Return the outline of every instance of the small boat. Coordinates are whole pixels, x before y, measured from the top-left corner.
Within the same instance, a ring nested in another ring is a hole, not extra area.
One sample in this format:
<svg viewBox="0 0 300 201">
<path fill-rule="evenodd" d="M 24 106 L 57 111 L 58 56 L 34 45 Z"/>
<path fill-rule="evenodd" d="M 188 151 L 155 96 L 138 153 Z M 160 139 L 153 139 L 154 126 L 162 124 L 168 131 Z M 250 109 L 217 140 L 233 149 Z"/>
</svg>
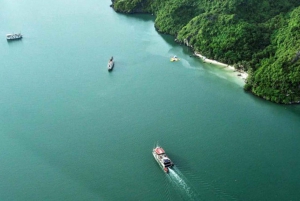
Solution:
<svg viewBox="0 0 300 201">
<path fill-rule="evenodd" d="M 162 147 L 158 146 L 157 146 L 153 149 L 152 153 L 155 159 L 164 171 L 166 173 L 170 172 L 169 171 L 169 168 L 172 168 L 174 165 L 172 161 L 170 159 L 166 154 Z"/>
<path fill-rule="evenodd" d="M 113 69 L 114 65 L 113 57 L 111 57 L 108 63 L 108 71 L 111 71 Z"/>
<path fill-rule="evenodd" d="M 6 37 L 7 40 L 14 40 L 21 39 L 22 38 L 22 34 L 20 33 L 18 34 L 7 34 Z"/>
<path fill-rule="evenodd" d="M 179 58 L 177 56 L 173 56 L 170 60 L 171 62 L 175 61 L 179 61 Z"/>
</svg>

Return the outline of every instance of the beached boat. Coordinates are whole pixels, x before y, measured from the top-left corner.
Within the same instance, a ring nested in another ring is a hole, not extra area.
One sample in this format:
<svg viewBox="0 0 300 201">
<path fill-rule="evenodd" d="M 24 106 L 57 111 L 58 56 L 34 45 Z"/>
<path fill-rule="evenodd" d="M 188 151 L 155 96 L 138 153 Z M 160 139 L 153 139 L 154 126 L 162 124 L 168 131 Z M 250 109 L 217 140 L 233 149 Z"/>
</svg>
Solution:
<svg viewBox="0 0 300 201">
<path fill-rule="evenodd" d="M 6 37 L 7 40 L 17 40 L 22 38 L 22 34 L 20 33 L 18 34 L 7 34 Z"/>
<path fill-rule="evenodd" d="M 111 71 L 113 69 L 114 65 L 113 57 L 112 56 L 108 63 L 108 71 Z"/>
<path fill-rule="evenodd" d="M 152 153 L 155 159 L 165 172 L 167 173 L 169 172 L 169 168 L 172 168 L 174 165 L 172 161 L 170 159 L 166 154 L 162 147 L 157 146 L 153 149 Z"/>
</svg>

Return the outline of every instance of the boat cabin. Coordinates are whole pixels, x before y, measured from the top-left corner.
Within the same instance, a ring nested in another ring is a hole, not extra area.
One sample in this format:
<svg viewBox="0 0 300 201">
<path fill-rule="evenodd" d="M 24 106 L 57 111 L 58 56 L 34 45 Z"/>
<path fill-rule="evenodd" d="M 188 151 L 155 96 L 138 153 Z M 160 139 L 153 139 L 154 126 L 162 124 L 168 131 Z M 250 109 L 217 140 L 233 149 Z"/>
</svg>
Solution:
<svg viewBox="0 0 300 201">
<path fill-rule="evenodd" d="M 160 147 L 159 147 L 155 149 L 156 154 L 159 155 L 163 154 L 166 152 Z"/>
</svg>

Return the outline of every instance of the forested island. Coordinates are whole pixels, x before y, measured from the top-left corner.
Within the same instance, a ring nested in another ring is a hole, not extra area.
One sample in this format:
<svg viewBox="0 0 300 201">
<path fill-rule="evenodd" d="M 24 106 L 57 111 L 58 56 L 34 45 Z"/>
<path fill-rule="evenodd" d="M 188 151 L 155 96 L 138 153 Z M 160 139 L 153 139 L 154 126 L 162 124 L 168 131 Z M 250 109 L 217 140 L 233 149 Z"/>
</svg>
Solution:
<svg viewBox="0 0 300 201">
<path fill-rule="evenodd" d="M 245 84 L 244 89 L 251 92 L 256 95 L 272 102 L 288 104 L 300 102 L 300 0 L 253 0 L 112 0 L 112 7 L 116 12 L 129 13 L 147 13 L 155 15 L 155 27 L 159 32 L 174 35 L 177 41 L 187 45 L 208 58 L 232 65 L 238 70 L 246 71 L 249 75 Z"/>
</svg>

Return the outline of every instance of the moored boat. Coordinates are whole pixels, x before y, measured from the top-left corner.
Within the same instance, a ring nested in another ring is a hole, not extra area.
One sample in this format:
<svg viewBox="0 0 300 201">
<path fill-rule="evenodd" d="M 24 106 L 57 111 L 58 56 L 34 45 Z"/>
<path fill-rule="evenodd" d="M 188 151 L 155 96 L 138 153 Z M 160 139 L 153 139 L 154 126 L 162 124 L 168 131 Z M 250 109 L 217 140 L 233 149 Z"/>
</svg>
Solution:
<svg viewBox="0 0 300 201">
<path fill-rule="evenodd" d="M 113 69 L 114 65 L 113 57 L 112 56 L 108 63 L 108 71 L 111 71 Z"/>
<path fill-rule="evenodd" d="M 174 165 L 172 161 L 170 159 L 166 154 L 163 148 L 159 146 L 157 146 L 153 149 L 152 153 L 155 159 L 162 168 L 164 171 L 164 172 L 168 173 L 169 172 L 169 168 L 172 168 Z"/>
<path fill-rule="evenodd" d="M 7 34 L 6 37 L 7 40 L 14 40 L 21 39 L 22 38 L 22 34 L 20 33 L 18 34 Z"/>
</svg>

